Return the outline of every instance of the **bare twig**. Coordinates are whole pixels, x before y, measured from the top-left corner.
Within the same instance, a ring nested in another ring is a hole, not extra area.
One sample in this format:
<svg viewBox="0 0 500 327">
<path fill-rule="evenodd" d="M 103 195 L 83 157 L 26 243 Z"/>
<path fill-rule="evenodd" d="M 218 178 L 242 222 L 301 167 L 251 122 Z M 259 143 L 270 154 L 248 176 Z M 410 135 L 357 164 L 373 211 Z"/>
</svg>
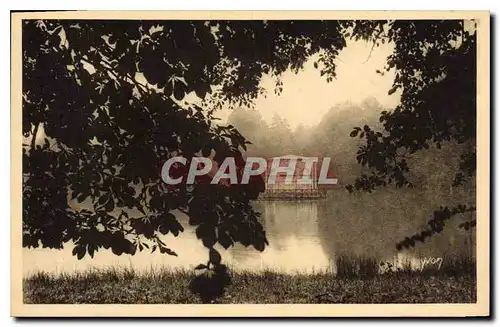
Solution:
<svg viewBox="0 0 500 327">
<path fill-rule="evenodd" d="M 31 142 L 31 148 L 34 149 L 35 147 L 36 139 L 39 127 L 39 123 L 38 122 L 35 126 L 32 139 Z"/>
<path fill-rule="evenodd" d="M 375 41 L 374 41 L 369 54 L 367 58 L 363 63 L 364 64 L 369 61 L 369 60 L 371 57 L 374 47 L 376 43 Z"/>
</svg>

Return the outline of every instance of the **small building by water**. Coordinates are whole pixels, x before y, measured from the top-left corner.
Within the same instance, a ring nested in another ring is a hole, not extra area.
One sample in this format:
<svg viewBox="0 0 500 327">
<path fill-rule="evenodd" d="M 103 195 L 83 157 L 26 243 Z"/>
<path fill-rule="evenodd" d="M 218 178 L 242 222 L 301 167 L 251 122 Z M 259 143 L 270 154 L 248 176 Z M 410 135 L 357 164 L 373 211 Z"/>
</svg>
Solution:
<svg viewBox="0 0 500 327">
<path fill-rule="evenodd" d="M 286 156 L 273 157 L 267 159 L 267 168 L 264 174 L 265 186 L 265 192 L 261 194 L 260 199 L 282 200 L 317 199 L 325 198 L 327 189 L 332 188 L 337 188 L 337 185 L 321 185 L 319 182 L 320 171 L 322 163 L 322 158 L 307 165 L 308 157 L 293 155 L 284 155 Z M 279 158 L 279 167 L 285 167 L 289 166 L 291 160 L 296 160 L 295 169 L 292 178 L 287 181 L 287 172 L 277 172 L 274 183 L 270 182 L 269 176 L 273 168 L 272 163 Z M 336 178 L 329 168 L 327 175 L 328 178 Z"/>
</svg>

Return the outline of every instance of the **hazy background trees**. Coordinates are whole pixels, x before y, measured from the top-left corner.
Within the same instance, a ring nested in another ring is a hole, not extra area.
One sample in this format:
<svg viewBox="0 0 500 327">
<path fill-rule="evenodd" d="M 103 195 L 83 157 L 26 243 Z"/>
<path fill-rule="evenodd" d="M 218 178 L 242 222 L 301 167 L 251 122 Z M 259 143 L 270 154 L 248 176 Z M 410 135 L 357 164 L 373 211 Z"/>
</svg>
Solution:
<svg viewBox="0 0 500 327">
<path fill-rule="evenodd" d="M 253 143 L 247 150 L 266 156 L 286 154 L 327 155 L 334 159 L 334 167 L 351 191 L 372 191 L 381 187 L 416 187 L 418 181 L 432 189 L 442 187 L 428 176 L 428 167 L 410 173 L 410 166 L 422 166 L 419 161 L 455 167 L 454 185 L 464 185 L 475 176 L 475 156 L 476 38 L 473 23 L 459 20 L 398 21 L 115 21 L 23 20 L 23 135 L 30 141 L 23 146 L 23 246 L 61 248 L 70 240 L 76 244 L 74 254 L 80 257 L 104 248 L 119 254 L 147 250 L 176 254 L 159 237 L 165 234 L 177 235 L 184 230 L 172 212 L 178 209 L 187 213 L 199 239 L 210 250 L 217 243 L 227 249 L 237 243 L 263 250 L 267 242 L 264 231 L 250 202 L 258 195 L 261 185 L 207 188 L 203 180 L 192 189 L 183 185 L 171 188 L 161 184 L 159 171 L 163 162 L 171 156 L 181 154 L 189 159 L 199 153 L 208 156 L 215 152 L 214 161 L 221 162 L 227 157 L 241 158 L 247 147 L 246 136 Z M 228 102 L 232 107 L 251 107 L 254 100 L 265 92 L 260 85 L 263 74 L 268 74 L 276 80 L 275 91 L 284 89 L 279 77 L 286 71 L 299 72 L 308 58 L 317 55 L 314 66 L 327 82 L 335 82 L 336 57 L 350 39 L 363 40 L 377 46 L 388 41 L 396 45 L 380 74 L 395 69 L 395 79 L 390 94 L 401 90 L 401 102 L 396 108 L 381 108 L 373 98 L 339 105 L 330 110 L 318 125 L 291 129 L 285 118 L 276 116 L 266 124 L 255 110 L 237 109 L 230 120 L 235 127 L 215 123 L 213 114 Z M 426 235 L 439 232 L 450 217 L 474 208 L 458 206 L 437 211 Z M 90 208 L 75 211 L 68 201 L 90 201 Z M 202 99 L 201 105 L 183 103 L 188 94 Z M 459 153 L 458 167 L 451 160 L 449 153 Z M 129 216 L 128 209 L 136 210 L 137 216 Z M 43 129 L 44 136 L 40 143 L 36 141 Z M 441 151 L 449 143 L 451 152 Z"/>
</svg>

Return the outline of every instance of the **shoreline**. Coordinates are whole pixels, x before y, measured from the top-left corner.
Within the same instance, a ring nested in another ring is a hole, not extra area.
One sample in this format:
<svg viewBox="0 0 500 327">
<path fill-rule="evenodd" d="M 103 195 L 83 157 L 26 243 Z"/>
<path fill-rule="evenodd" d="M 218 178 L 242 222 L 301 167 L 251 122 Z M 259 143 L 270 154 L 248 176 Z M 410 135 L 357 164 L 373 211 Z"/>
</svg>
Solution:
<svg viewBox="0 0 500 327">
<path fill-rule="evenodd" d="M 368 276 L 339 276 L 326 271 L 312 274 L 289 274 L 276 272 L 271 270 L 262 272 L 245 272 L 237 271 L 232 273 L 231 284 L 211 302 L 202 301 L 200 296 L 189 289 L 192 281 L 203 274 L 194 270 L 176 269 L 163 269 L 140 272 L 129 269 L 116 268 L 72 273 L 51 274 L 40 272 L 23 279 L 24 302 L 28 304 L 81 304 L 86 303 L 129 304 L 167 304 L 226 303 L 230 304 L 247 303 L 425 303 L 474 303 L 476 299 L 476 281 L 475 274 L 466 270 L 453 272 L 445 270 L 410 271 L 406 270 Z M 213 285 L 203 284 L 203 290 L 213 289 Z"/>
</svg>

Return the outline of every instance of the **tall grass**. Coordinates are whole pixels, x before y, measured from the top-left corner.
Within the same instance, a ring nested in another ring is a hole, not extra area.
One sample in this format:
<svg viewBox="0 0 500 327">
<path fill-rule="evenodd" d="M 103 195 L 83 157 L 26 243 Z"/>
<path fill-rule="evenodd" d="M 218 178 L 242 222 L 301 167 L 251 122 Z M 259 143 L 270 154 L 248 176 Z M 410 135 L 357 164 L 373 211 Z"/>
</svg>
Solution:
<svg viewBox="0 0 500 327">
<path fill-rule="evenodd" d="M 442 257 L 432 259 L 439 259 L 439 263 L 433 262 L 424 263 L 426 258 L 421 258 L 418 266 L 415 266 L 415 262 L 409 259 L 399 260 L 395 258 L 393 261 L 384 261 L 380 262 L 372 258 L 364 256 L 355 257 L 343 254 L 336 257 L 334 271 L 338 278 L 372 278 L 381 275 L 393 274 L 400 275 L 418 275 L 441 276 L 451 277 L 456 276 L 467 275 L 475 278 L 476 274 L 476 264 L 474 259 L 470 254 L 452 255 L 445 255 Z"/>
<path fill-rule="evenodd" d="M 336 259 L 335 263 L 336 269 L 336 274 L 338 278 L 371 278 L 379 274 L 379 269 L 380 267 L 378 263 L 375 259 L 367 257 L 353 257 L 346 255 L 339 255 Z"/>
<path fill-rule="evenodd" d="M 440 268 L 432 266 L 422 269 L 416 269 L 410 265 L 399 265 L 393 270 L 380 270 L 384 264 L 369 258 L 354 258 L 340 255 L 335 262 L 336 269 L 321 271 L 310 274 L 286 274 L 271 270 L 257 272 L 241 271 L 235 270 L 232 275 L 232 282 L 218 297 L 210 300 L 216 303 L 448 303 L 456 302 L 466 303 L 475 302 L 475 264 L 470 258 L 462 257 L 445 258 Z M 138 271 L 131 268 L 92 269 L 81 272 L 53 274 L 38 272 L 24 278 L 24 303 L 200 303 L 207 302 L 201 295 L 191 291 L 190 286 L 200 273 L 186 269 L 152 268 L 142 271 Z"/>
</svg>

